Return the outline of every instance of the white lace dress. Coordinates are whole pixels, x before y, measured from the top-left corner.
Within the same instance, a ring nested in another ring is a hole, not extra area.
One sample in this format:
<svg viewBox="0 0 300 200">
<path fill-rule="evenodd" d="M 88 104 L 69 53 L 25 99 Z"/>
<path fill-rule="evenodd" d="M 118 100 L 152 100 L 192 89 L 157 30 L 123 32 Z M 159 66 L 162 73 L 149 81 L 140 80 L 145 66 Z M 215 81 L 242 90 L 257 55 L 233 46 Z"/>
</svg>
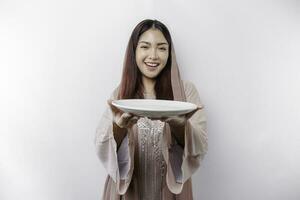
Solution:
<svg viewBox="0 0 300 200">
<path fill-rule="evenodd" d="M 146 117 L 144 117 L 139 119 L 137 123 L 138 129 L 138 143 L 139 155 L 138 180 L 140 189 L 139 192 L 139 199 L 148 200 L 161 200 L 161 193 L 162 183 L 164 179 L 165 175 L 165 169 L 166 165 L 163 158 L 161 147 L 161 143 L 164 123 L 159 120 L 152 120 Z M 155 96 L 151 95 L 144 94 L 145 98 L 150 99 L 155 99 Z"/>
<path fill-rule="evenodd" d="M 139 193 L 139 199 L 148 200 L 161 200 L 161 193 L 162 183 L 164 179 L 165 173 L 165 164 L 162 153 L 161 148 L 161 141 L 164 123 L 157 120 L 153 121 L 147 118 L 141 118 L 138 122 L 138 142 L 139 154 L 138 171 Z"/>
</svg>

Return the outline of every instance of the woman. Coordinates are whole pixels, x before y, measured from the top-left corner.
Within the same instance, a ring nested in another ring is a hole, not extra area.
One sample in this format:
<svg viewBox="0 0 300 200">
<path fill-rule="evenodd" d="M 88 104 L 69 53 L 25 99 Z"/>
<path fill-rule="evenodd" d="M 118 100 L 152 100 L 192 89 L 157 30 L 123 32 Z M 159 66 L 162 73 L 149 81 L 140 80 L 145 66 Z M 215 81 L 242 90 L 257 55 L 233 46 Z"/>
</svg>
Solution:
<svg viewBox="0 0 300 200">
<path fill-rule="evenodd" d="M 128 44 L 125 57 L 122 80 L 119 86 L 113 92 L 108 101 L 108 105 L 97 128 L 95 141 L 98 156 L 108 173 L 103 193 L 103 200 L 121 199 L 136 200 L 167 200 L 171 199 L 188 200 L 193 199 L 192 192 L 191 176 L 199 166 L 207 150 L 206 119 L 198 93 L 194 85 L 190 82 L 181 80 L 170 34 L 165 25 L 156 20 L 144 20 L 137 25 L 133 31 Z M 198 106 L 196 110 L 186 115 L 154 120 L 146 117 L 138 117 L 128 113 L 123 113 L 110 103 L 115 99 L 133 99 L 131 98 L 163 99 L 192 102 Z"/>
</svg>

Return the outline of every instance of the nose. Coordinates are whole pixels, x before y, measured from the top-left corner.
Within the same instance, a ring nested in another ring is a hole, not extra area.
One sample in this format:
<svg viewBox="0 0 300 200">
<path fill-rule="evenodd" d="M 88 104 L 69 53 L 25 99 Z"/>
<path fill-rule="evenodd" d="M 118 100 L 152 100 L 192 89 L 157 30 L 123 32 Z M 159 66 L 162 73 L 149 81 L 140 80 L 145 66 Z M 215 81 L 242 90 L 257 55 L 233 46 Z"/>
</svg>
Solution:
<svg viewBox="0 0 300 200">
<path fill-rule="evenodd" d="M 158 59 L 157 52 L 158 51 L 154 48 L 153 48 L 150 53 L 150 58 L 154 60 Z"/>
</svg>

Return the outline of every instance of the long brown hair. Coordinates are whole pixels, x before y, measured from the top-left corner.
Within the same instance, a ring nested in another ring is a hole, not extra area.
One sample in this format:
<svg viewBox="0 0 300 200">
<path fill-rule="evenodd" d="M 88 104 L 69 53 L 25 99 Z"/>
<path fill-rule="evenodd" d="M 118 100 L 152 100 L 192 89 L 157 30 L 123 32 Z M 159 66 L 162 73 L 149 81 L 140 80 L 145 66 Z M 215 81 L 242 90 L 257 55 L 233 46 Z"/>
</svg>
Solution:
<svg viewBox="0 0 300 200">
<path fill-rule="evenodd" d="M 173 100 L 173 94 L 171 82 L 171 59 L 172 61 L 171 53 L 171 49 L 172 41 L 170 33 L 166 26 L 162 22 L 155 20 L 147 19 L 140 22 L 134 29 L 129 40 L 126 51 L 123 67 L 122 79 L 120 84 L 119 89 L 118 99 L 134 99 L 138 98 L 142 99 L 144 98 L 143 94 L 144 90 L 142 80 L 142 74 L 139 69 L 137 65 L 135 57 L 135 53 L 137 46 L 139 38 L 143 33 L 151 28 L 155 28 L 161 31 L 167 41 L 169 45 L 169 54 L 167 62 L 164 68 L 156 78 L 155 88 L 156 99 L 162 99 Z"/>
</svg>

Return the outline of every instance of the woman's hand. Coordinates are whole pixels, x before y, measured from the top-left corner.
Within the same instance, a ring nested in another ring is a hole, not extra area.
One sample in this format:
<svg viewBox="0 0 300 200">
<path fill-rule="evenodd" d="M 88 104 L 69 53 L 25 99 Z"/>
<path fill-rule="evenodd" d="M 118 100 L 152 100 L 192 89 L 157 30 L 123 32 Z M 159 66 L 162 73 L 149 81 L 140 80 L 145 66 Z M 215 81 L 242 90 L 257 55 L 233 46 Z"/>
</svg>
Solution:
<svg viewBox="0 0 300 200">
<path fill-rule="evenodd" d="M 165 118 L 160 119 L 162 120 L 162 121 L 167 123 L 172 127 L 180 127 L 184 126 L 187 120 L 185 116 L 186 115 L 181 115 L 179 116 L 173 116 Z"/>
<path fill-rule="evenodd" d="M 138 121 L 139 117 L 134 115 L 133 114 L 124 112 L 117 108 L 116 106 L 112 105 L 112 101 L 111 99 L 107 101 L 112 111 L 113 115 L 113 119 L 114 123 L 115 123 L 121 128 L 129 128 L 131 127 Z"/>
<path fill-rule="evenodd" d="M 184 115 L 174 116 L 166 118 L 162 118 L 161 120 L 168 123 L 170 125 L 172 136 L 174 136 L 178 143 L 183 149 L 185 145 L 185 126 L 188 119 L 192 117 L 194 113 L 203 108 L 204 107 L 197 107 L 196 109 L 189 113 Z"/>
<path fill-rule="evenodd" d="M 162 121 L 166 122 L 172 127 L 180 127 L 185 126 L 187 120 L 192 117 L 194 113 L 203 108 L 204 107 L 197 107 L 196 109 L 189 113 L 184 115 L 174 116 L 173 116 L 166 118 L 161 118 Z"/>
</svg>

